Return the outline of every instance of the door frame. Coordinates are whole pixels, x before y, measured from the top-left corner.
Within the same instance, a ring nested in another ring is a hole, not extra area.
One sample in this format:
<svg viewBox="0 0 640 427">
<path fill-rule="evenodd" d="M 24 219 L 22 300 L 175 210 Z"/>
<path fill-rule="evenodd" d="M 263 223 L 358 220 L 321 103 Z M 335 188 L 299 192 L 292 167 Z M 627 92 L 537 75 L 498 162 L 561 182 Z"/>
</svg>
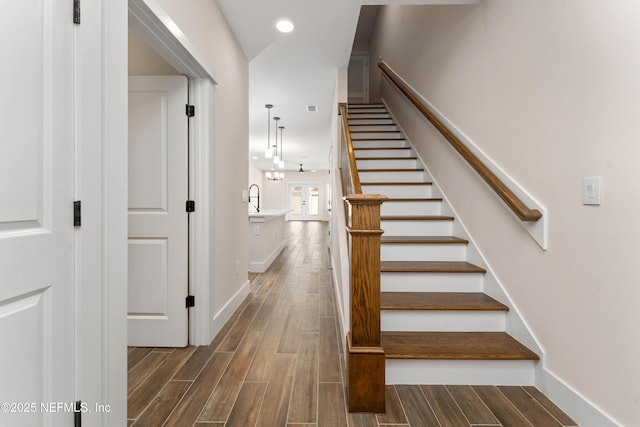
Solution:
<svg viewBox="0 0 640 427">
<path fill-rule="evenodd" d="M 209 196 L 213 169 L 209 162 L 211 154 L 213 113 L 214 79 L 209 67 L 174 23 L 154 0 L 99 0 L 82 4 L 81 24 L 75 26 L 76 62 L 74 72 L 76 77 L 75 102 L 77 148 L 76 157 L 76 197 L 82 201 L 83 221 L 81 229 L 76 231 L 76 295 L 75 300 L 76 332 L 76 399 L 87 403 L 91 409 L 96 404 L 107 410 L 82 413 L 86 425 L 105 426 L 126 425 L 127 345 L 126 341 L 127 287 L 127 191 L 127 153 L 128 21 L 137 19 L 160 41 L 165 40 L 172 55 L 164 57 L 180 71 L 189 68 L 199 77 L 193 79 L 193 95 L 199 111 L 193 122 L 194 183 L 192 191 L 199 208 L 194 216 L 194 249 L 193 270 L 200 304 L 194 312 L 194 342 L 208 344 L 210 327 L 210 299 L 208 282 L 210 274 L 209 259 L 210 222 L 208 216 L 213 203 Z M 130 9 L 137 7 L 145 13 L 138 18 L 130 17 Z M 181 58 L 181 67 L 176 67 L 175 58 Z"/>
<path fill-rule="evenodd" d="M 190 103 L 196 106 L 196 115 L 190 119 L 189 134 L 189 200 L 196 200 L 196 211 L 191 214 L 189 230 L 189 294 L 196 297 L 196 306 L 189 309 L 189 343 L 193 345 L 208 345 L 213 337 L 212 334 L 210 305 L 211 295 L 209 284 L 211 272 L 215 267 L 210 256 L 211 225 L 210 215 L 212 204 L 210 193 L 211 180 L 213 176 L 210 147 L 213 136 L 213 86 L 216 82 L 212 68 L 164 10 L 152 0 L 129 0 L 128 5 L 130 27 L 177 71 L 189 78 L 189 89 Z"/>
</svg>

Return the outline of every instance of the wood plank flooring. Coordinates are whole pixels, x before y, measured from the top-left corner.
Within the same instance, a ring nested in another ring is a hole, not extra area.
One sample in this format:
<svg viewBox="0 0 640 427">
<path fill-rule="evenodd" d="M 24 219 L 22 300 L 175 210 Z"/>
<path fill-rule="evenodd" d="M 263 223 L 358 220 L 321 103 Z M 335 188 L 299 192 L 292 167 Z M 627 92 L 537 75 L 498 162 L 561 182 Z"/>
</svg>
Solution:
<svg viewBox="0 0 640 427">
<path fill-rule="evenodd" d="M 266 273 L 251 275 L 251 294 L 209 346 L 180 348 L 130 348 L 128 355 L 129 372 L 128 391 L 128 425 L 143 426 L 215 427 L 222 426 L 308 427 L 313 426 L 535 426 L 573 426 L 578 425 L 534 387 L 513 387 L 442 385 L 405 385 L 387 386 L 387 414 L 347 413 L 345 401 L 343 338 L 338 328 L 328 252 L 328 224 L 317 222 L 290 222 L 287 226 L 287 247 Z"/>
</svg>

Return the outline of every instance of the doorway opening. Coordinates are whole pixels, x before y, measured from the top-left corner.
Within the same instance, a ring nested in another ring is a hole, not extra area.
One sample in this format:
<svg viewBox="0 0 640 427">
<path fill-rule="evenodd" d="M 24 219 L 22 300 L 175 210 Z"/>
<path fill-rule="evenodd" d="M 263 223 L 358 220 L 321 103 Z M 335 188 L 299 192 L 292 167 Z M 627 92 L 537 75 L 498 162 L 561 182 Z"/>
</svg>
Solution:
<svg viewBox="0 0 640 427">
<path fill-rule="evenodd" d="M 193 345 L 207 345 L 212 337 L 212 331 L 210 307 L 210 275 L 215 266 L 210 262 L 210 223 L 211 193 L 213 174 L 211 168 L 213 152 L 210 148 L 213 136 L 213 86 L 216 82 L 211 68 L 163 9 L 156 3 L 143 0 L 129 0 L 129 29 L 152 49 L 156 58 L 145 59 L 151 61 L 160 59 L 171 71 L 162 74 L 178 74 L 188 81 L 189 100 L 182 103 L 182 114 L 185 114 L 185 103 L 194 107 L 195 115 L 189 118 L 189 127 L 182 130 L 189 140 L 187 148 L 188 178 L 187 191 L 179 209 L 186 216 L 186 201 L 195 201 L 196 210 L 189 214 L 188 248 L 184 255 L 189 283 L 189 289 L 184 288 L 179 296 L 174 296 L 189 318 L 186 343 Z M 191 301 L 195 301 L 194 306 L 188 307 Z"/>
<path fill-rule="evenodd" d="M 322 220 L 323 217 L 324 183 L 300 183 L 298 184 L 292 183 L 288 185 L 288 210 L 287 221 L 296 220 Z"/>
</svg>

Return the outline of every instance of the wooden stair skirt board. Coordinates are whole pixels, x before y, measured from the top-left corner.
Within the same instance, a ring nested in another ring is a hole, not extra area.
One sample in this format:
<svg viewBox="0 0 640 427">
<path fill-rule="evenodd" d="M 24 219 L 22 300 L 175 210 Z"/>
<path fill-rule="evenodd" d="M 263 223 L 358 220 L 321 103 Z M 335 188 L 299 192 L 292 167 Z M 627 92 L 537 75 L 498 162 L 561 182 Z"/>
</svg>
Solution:
<svg viewBox="0 0 640 427">
<path fill-rule="evenodd" d="M 376 388 L 380 386 L 380 375 L 384 375 L 386 384 L 456 384 L 533 385 L 538 356 L 506 332 L 508 306 L 484 293 L 484 277 L 487 272 L 483 267 L 468 262 L 467 248 L 470 241 L 453 235 L 455 217 L 443 214 L 443 199 L 428 178 L 428 173 L 402 131 L 391 128 L 394 124 L 385 106 L 364 104 L 349 107 L 348 117 L 363 193 L 387 195 L 380 212 L 380 227 L 384 232 L 380 239 L 380 348 L 353 348 L 349 342 L 349 358 L 370 358 L 365 366 L 378 370 L 367 380 L 353 377 L 354 373 L 349 372 L 349 379 L 359 386 Z M 372 374 L 361 368 L 355 375 Z M 367 404 L 361 408 L 370 412 L 372 405 Z M 362 401 L 380 396 L 376 396 L 361 397 Z M 385 363 L 380 366 L 381 354 Z"/>
</svg>

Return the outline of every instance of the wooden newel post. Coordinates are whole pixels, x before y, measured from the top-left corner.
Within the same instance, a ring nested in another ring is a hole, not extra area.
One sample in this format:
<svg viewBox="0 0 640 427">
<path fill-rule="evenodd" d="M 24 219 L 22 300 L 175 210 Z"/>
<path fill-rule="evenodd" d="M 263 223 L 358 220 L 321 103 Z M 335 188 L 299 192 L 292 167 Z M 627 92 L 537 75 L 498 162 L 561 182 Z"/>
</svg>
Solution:
<svg viewBox="0 0 640 427">
<path fill-rule="evenodd" d="M 367 194 L 358 194 L 345 197 L 351 207 L 351 226 L 348 230 L 351 236 L 351 331 L 347 336 L 347 374 L 348 404 L 350 412 L 385 412 L 385 358 L 380 339 L 380 238 L 383 232 L 380 228 L 380 207 L 386 196 Z"/>
</svg>

